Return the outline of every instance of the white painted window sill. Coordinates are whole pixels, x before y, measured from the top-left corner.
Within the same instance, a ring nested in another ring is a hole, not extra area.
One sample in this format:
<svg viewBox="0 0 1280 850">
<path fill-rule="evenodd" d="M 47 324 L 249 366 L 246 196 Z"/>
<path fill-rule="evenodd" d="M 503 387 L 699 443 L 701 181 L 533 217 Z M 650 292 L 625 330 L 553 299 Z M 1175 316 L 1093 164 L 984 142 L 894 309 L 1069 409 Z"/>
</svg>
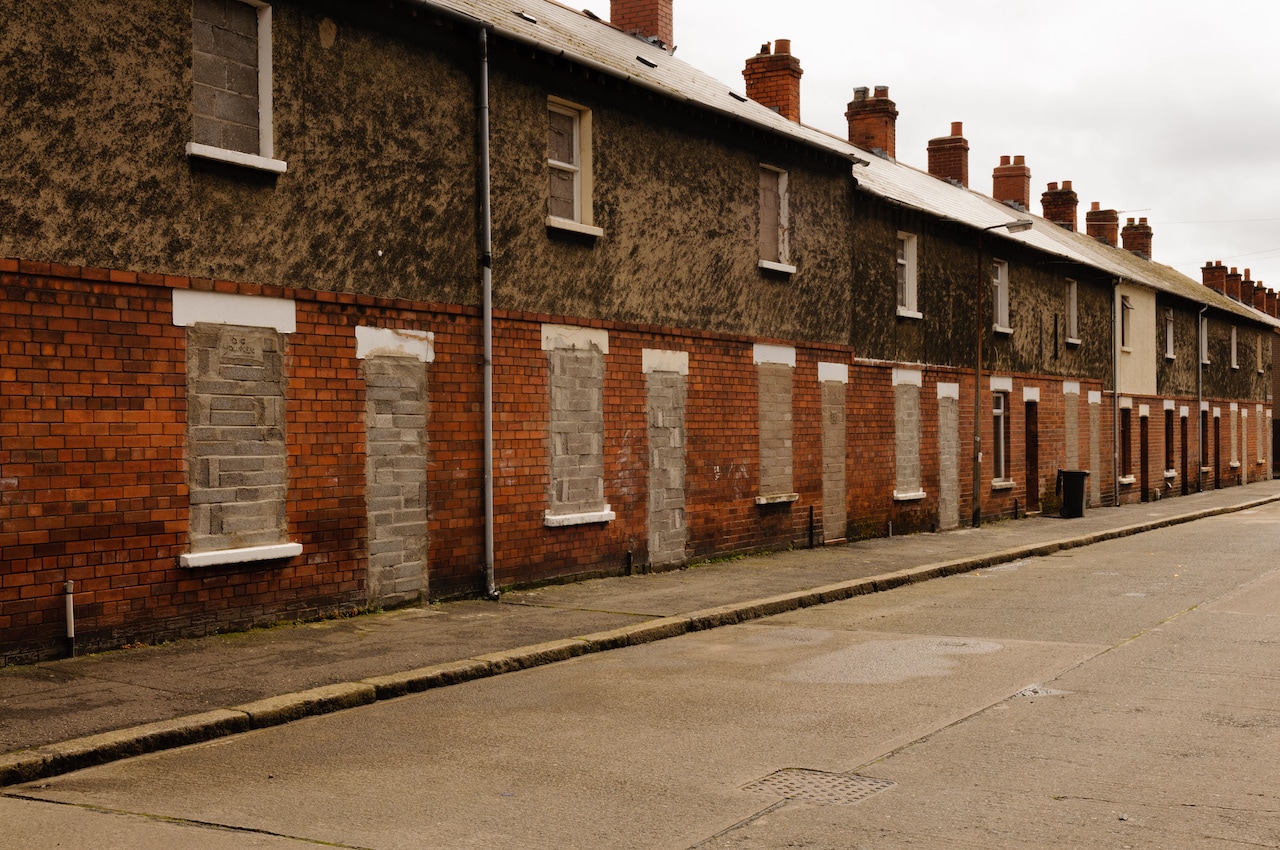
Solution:
<svg viewBox="0 0 1280 850">
<path fill-rule="evenodd" d="M 1171 362 L 1176 360 L 1176 355 L 1165 353 L 1165 360 Z"/>
<path fill-rule="evenodd" d="M 1009 335 L 1013 334 L 1013 329 L 1009 326 L 997 324 L 993 326 L 993 332 L 998 334 Z"/>
<path fill-rule="evenodd" d="M 1136 480 L 1135 476 L 1131 475 L 1125 476 L 1119 476 L 1118 482 L 1122 485 L 1130 485 L 1134 484 Z"/>
<path fill-rule="evenodd" d="M 1239 461 L 1231 461 L 1229 464 L 1229 468 L 1233 469 L 1237 469 L 1241 465 Z"/>
<path fill-rule="evenodd" d="M 1205 474 L 1212 473 L 1213 469 L 1211 466 L 1202 466 L 1200 469 L 1201 474 Z"/>
<path fill-rule="evenodd" d="M 544 516 L 544 527 L 563 527 L 579 525 L 610 522 L 616 519 L 616 513 L 611 510 L 609 505 L 605 505 L 603 510 L 599 511 L 570 514 L 552 514 L 548 512 Z"/>
<path fill-rule="evenodd" d="M 920 311 L 901 306 L 897 307 L 896 315 L 901 318 L 918 319 L 922 319 L 923 315 Z"/>
<path fill-rule="evenodd" d="M 186 152 L 189 157 L 211 160 L 268 172 L 280 174 L 287 172 L 287 162 L 249 153 L 215 147 L 198 143 L 190 142 L 186 146 Z"/>
<path fill-rule="evenodd" d="M 1133 350 L 1131 346 L 1121 345 L 1120 350 L 1123 353 L 1127 354 L 1132 353 Z"/>
<path fill-rule="evenodd" d="M 796 273 L 797 267 L 789 264 L 765 260 L 758 260 L 758 267 L 765 270 L 781 273 L 789 275 Z"/>
<path fill-rule="evenodd" d="M 303 547 L 298 543 L 285 543 L 196 553 L 187 553 L 179 556 L 179 566 L 186 568 L 194 568 L 286 559 L 296 557 L 302 553 Z"/>
<path fill-rule="evenodd" d="M 926 491 L 920 491 L 902 492 L 895 490 L 893 494 L 894 501 L 914 501 L 921 500 L 927 497 Z"/>
<path fill-rule="evenodd" d="M 1168 469 L 1164 471 L 1164 479 L 1174 479 L 1178 476 L 1176 470 L 1172 469 Z"/>
<path fill-rule="evenodd" d="M 799 498 L 799 493 L 785 493 L 787 494 L 763 495 L 759 495 L 754 498 L 755 504 L 759 506 L 766 505 L 797 502 Z"/>
<path fill-rule="evenodd" d="M 1079 346 L 1082 344 L 1082 340 L 1078 338 L 1071 337 L 1067 337 L 1065 341 L 1067 345 L 1074 346 Z"/>
<path fill-rule="evenodd" d="M 1011 479 L 994 479 L 991 483 L 991 488 L 994 490 L 1007 490 L 1012 489 L 1016 486 L 1016 482 Z"/>
<path fill-rule="evenodd" d="M 598 238 L 603 236 L 604 232 L 602 228 L 574 221 L 553 216 L 546 217 L 546 226 L 549 228 L 562 230 Z"/>
</svg>

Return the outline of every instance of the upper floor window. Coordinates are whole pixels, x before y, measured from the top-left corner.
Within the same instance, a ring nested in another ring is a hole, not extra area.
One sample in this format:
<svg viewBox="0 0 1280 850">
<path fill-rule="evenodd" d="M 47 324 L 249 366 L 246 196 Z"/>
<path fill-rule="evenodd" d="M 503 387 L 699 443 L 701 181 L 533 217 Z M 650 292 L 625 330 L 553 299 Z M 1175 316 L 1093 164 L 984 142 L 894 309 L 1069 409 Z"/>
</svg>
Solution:
<svg viewBox="0 0 1280 850">
<path fill-rule="evenodd" d="M 193 138 L 187 145 L 188 155 L 280 173 L 286 171 L 286 163 L 274 158 L 274 134 L 272 116 L 272 67 L 271 6 L 256 0 L 192 0 L 193 88 Z"/>
<path fill-rule="evenodd" d="M 1166 359 L 1171 360 L 1176 359 L 1174 344 L 1174 312 L 1172 308 L 1165 309 L 1165 350 L 1164 355 Z"/>
<path fill-rule="evenodd" d="M 993 321 L 995 331 L 1002 333 L 1011 333 L 1010 321 L 1008 263 L 1001 260 L 994 260 L 992 264 L 991 280 L 992 287 Z"/>
<path fill-rule="evenodd" d="M 1078 286 L 1075 280 L 1068 279 L 1066 283 L 1066 343 L 1071 344 L 1079 344 L 1080 340 L 1078 316 Z"/>
<path fill-rule="evenodd" d="M 547 165 L 548 169 L 549 195 L 547 225 L 595 236 L 602 235 L 602 231 L 594 225 L 592 211 L 591 112 L 586 109 L 555 98 L 548 101 Z"/>
<path fill-rule="evenodd" d="M 1266 360 L 1264 349 L 1269 348 L 1269 340 L 1261 334 L 1257 337 L 1256 358 L 1256 371 L 1260 374 L 1265 371 Z"/>
<path fill-rule="evenodd" d="M 1207 317 L 1201 316 L 1199 322 L 1199 331 L 1200 363 L 1205 364 L 1210 364 L 1208 334 L 1209 327 Z"/>
<path fill-rule="evenodd" d="M 790 259 L 790 243 L 788 176 L 786 171 L 762 164 L 759 175 L 759 200 L 760 210 L 759 247 L 760 257 L 759 264 L 762 268 L 789 273 L 796 270 Z"/>
<path fill-rule="evenodd" d="M 1234 370 L 1239 368 L 1238 357 L 1238 336 L 1236 327 L 1232 326 L 1230 330 L 1230 366 Z"/>
<path fill-rule="evenodd" d="M 1128 295 L 1121 296 L 1120 325 L 1120 345 L 1122 350 L 1130 350 L 1132 343 L 1132 319 L 1133 305 Z"/>
<path fill-rule="evenodd" d="M 921 318 L 918 303 L 916 252 L 917 246 L 917 236 L 899 231 L 897 238 L 896 276 L 897 284 L 897 315 L 913 318 Z"/>
</svg>

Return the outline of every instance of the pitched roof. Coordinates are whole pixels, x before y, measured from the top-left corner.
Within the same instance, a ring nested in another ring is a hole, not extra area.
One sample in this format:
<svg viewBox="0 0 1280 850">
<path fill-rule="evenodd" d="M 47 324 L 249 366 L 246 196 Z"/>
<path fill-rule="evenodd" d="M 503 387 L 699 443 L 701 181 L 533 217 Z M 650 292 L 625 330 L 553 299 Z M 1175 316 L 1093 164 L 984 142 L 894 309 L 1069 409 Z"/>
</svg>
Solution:
<svg viewBox="0 0 1280 850">
<path fill-rule="evenodd" d="M 761 104 L 751 101 L 724 83 L 682 61 L 663 48 L 623 32 L 607 22 L 549 0 L 411 0 L 419 6 L 463 18 L 494 33 L 642 87 L 773 134 L 849 159 L 857 164 L 854 175 L 862 189 L 896 203 L 979 229 L 1021 219 L 1033 220 L 1032 230 L 1003 236 L 1129 282 L 1200 303 L 1240 317 L 1280 327 L 1280 321 L 1217 292 L 1170 268 L 1063 228 L 1034 214 L 1026 213 L 902 163 L 882 158 L 816 128 L 793 122 Z"/>
</svg>

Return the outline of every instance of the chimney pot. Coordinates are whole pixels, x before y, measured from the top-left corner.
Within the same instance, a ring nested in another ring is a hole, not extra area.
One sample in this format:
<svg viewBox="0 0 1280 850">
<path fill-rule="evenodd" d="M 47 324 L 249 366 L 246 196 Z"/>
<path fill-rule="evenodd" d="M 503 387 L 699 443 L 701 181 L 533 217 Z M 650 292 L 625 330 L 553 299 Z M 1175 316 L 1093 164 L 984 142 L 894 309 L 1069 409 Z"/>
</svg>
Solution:
<svg viewBox="0 0 1280 850">
<path fill-rule="evenodd" d="M 1226 294 L 1227 285 L 1226 278 L 1227 270 L 1222 266 L 1221 261 L 1207 263 L 1202 269 L 1202 277 L 1204 285 L 1222 294 Z"/>
<path fill-rule="evenodd" d="M 747 97 L 779 113 L 793 122 L 800 122 L 800 78 L 803 73 L 798 59 L 790 54 L 790 39 L 778 39 L 773 43 L 777 50 L 770 54 L 767 43 L 763 45 L 761 54 L 748 58 L 743 71 Z"/>
<path fill-rule="evenodd" d="M 1110 246 L 1115 247 L 1119 244 L 1119 219 L 1118 212 L 1112 209 L 1104 210 L 1100 209 L 1100 202 L 1095 201 L 1091 203 L 1091 208 L 1086 214 L 1086 232 L 1088 236 L 1099 240 Z"/>
<path fill-rule="evenodd" d="M 927 148 L 929 173 L 936 177 L 956 183 L 964 187 L 968 188 L 968 160 L 969 144 L 962 134 L 962 122 L 951 122 L 951 136 L 930 139 Z"/>
<path fill-rule="evenodd" d="M 1124 249 L 1146 259 L 1152 259 L 1152 248 L 1153 232 L 1147 221 L 1144 217 L 1136 224 L 1134 218 L 1129 218 L 1121 233 L 1122 240 Z"/>
<path fill-rule="evenodd" d="M 624 32 L 637 35 L 644 39 L 652 41 L 665 49 L 671 49 L 674 44 L 673 25 L 673 0 L 611 0 L 610 22 Z"/>
<path fill-rule="evenodd" d="M 993 199 L 1013 205 L 1022 210 L 1028 210 L 1030 202 L 1030 170 L 1025 164 L 1025 157 L 1017 154 L 1010 165 L 1009 156 L 1001 156 L 1001 164 L 993 172 Z"/>
<path fill-rule="evenodd" d="M 1077 219 L 1078 197 L 1072 189 L 1072 181 L 1063 181 L 1060 189 L 1058 183 L 1052 182 L 1048 184 L 1048 190 L 1042 194 L 1042 202 L 1043 216 L 1054 223 L 1075 233 L 1077 226 Z"/>
<path fill-rule="evenodd" d="M 879 85 L 874 87 L 874 96 L 868 97 L 867 87 L 855 88 L 853 101 L 848 104 L 846 115 L 850 143 L 863 149 L 877 153 L 891 160 L 896 157 L 896 119 L 898 115 L 896 105 L 888 96 L 888 86 Z"/>
</svg>

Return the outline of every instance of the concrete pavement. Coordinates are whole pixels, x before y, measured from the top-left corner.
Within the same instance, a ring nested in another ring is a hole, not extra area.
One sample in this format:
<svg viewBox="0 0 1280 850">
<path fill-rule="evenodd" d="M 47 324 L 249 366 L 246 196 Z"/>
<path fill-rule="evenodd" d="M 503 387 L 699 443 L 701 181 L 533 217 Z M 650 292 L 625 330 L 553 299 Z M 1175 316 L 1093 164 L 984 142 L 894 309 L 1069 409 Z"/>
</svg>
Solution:
<svg viewBox="0 0 1280 850">
<path fill-rule="evenodd" d="M 988 523 L 981 528 L 872 540 L 814 550 L 800 550 L 706 564 L 674 572 L 606 579 L 506 593 L 500 603 L 472 600 L 439 604 L 341 620 L 284 626 L 0 670 L 0 785 L 11 785 L 125 757 L 273 725 L 409 693 L 733 623 L 1078 546 L 1280 500 L 1280 480 L 1145 504 L 1091 509 L 1081 518 L 1036 517 Z"/>
</svg>

